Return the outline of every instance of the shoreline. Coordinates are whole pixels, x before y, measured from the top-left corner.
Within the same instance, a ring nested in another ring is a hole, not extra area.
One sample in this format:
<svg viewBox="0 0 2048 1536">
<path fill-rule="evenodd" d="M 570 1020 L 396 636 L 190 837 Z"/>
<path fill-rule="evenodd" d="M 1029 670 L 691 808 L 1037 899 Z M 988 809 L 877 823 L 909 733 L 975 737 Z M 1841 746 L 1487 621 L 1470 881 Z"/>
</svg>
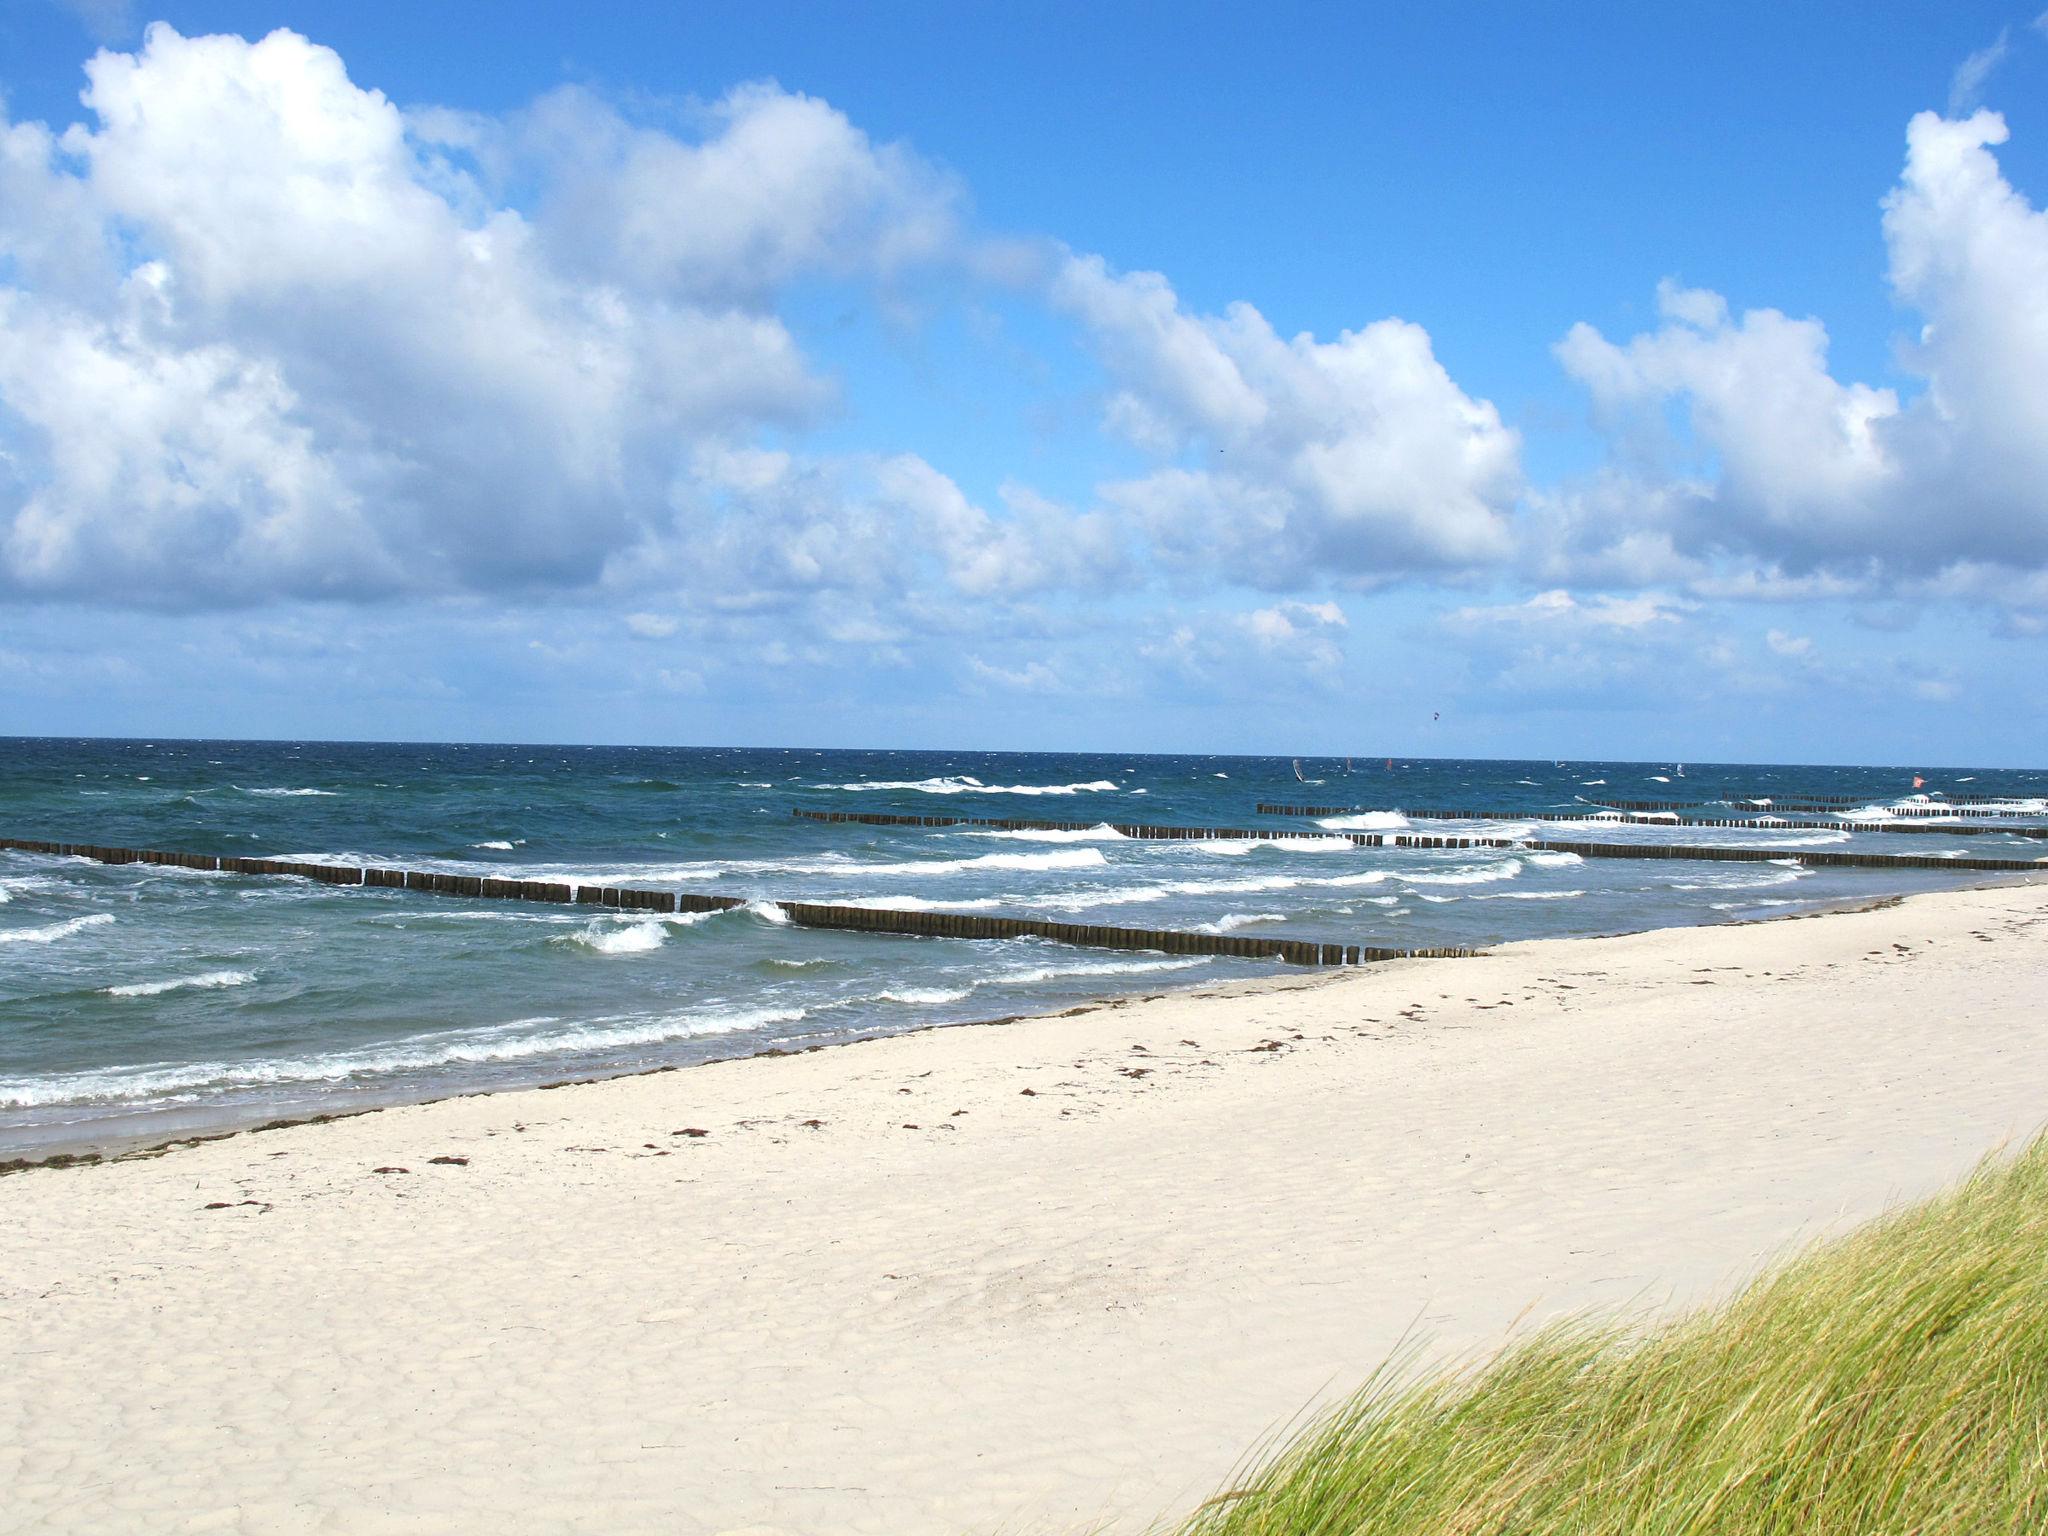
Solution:
<svg viewBox="0 0 2048 1536">
<path fill-rule="evenodd" d="M 1076 1016 L 1166 998 L 1247 995 L 1321 985 L 1341 979 L 1347 971 L 1316 968 L 1219 981 L 1160 984 L 1157 992 L 1100 995 L 1051 1013 L 1026 1013 L 928 1023 L 796 1047 L 773 1046 L 745 1053 L 542 1081 L 521 1082 L 412 1097 L 399 1092 L 375 1102 L 330 1110 L 314 1110 L 165 1137 L 142 1133 L 123 1136 L 81 1137 L 43 1156 L 0 1156 L 0 1179 L 32 1170 L 82 1167 L 162 1157 L 184 1149 L 233 1138 L 460 1100 L 556 1090 L 752 1061 L 809 1055 L 948 1030 L 991 1028 Z M 1752 917 L 1722 917 L 1714 921 L 1531 940 L 1512 940 L 1461 958 L 1482 959 L 1518 943 L 1569 944 L 1645 934 L 1764 924 L 1883 909 L 1931 892 L 1909 892 L 1817 900 L 1802 909 Z M 1958 890 L 1994 889 L 2035 883 L 2026 875 L 1978 877 L 1946 889 Z"/>
<path fill-rule="evenodd" d="M 1357 1387 L 1405 1342 L 1432 1358 L 1476 1359 L 1518 1332 L 1588 1308 L 1640 1317 L 1714 1298 L 1789 1246 L 1933 1190 L 2048 1119 L 2048 884 L 1929 893 L 1812 922 L 1761 921 L 1504 945 L 1479 961 L 1434 961 L 1279 979 L 982 1029 L 885 1035 L 857 1054 L 823 1052 L 433 1102 L 0 1180 L 0 1407 L 19 1517 L 41 1530 L 155 1531 L 190 1522 L 246 1530 L 760 1533 L 1137 1530 L 1205 1499 L 1272 1432 Z"/>
</svg>

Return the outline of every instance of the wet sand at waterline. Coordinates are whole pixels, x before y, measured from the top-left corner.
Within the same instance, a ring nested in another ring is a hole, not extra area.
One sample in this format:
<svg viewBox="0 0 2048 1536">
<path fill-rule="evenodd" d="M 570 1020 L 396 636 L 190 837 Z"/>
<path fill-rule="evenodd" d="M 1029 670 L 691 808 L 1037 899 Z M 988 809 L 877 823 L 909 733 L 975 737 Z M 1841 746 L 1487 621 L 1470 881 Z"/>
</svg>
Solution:
<svg viewBox="0 0 2048 1536">
<path fill-rule="evenodd" d="M 1137 1529 L 1225 1487 L 1237 1460 L 1313 1405 L 1352 1390 L 1405 1340 L 1466 1356 L 1563 1311 L 1659 1309 L 1711 1299 L 1793 1244 L 1931 1191 L 2048 1118 L 2048 885 L 1922 894 L 1879 909 L 1767 923 L 1508 945 L 1485 959 L 1404 963 L 576 1086 L 457 1099 L 180 1147 L 159 1156 L 0 1177 L 0 1530 L 926 1532 Z"/>
</svg>

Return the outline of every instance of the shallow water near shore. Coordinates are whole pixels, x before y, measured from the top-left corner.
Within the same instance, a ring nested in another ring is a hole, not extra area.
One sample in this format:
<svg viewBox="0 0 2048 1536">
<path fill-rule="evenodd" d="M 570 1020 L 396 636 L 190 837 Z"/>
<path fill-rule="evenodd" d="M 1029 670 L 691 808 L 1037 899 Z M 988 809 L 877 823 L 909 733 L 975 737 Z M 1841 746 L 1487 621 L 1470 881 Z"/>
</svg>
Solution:
<svg viewBox="0 0 2048 1536">
<path fill-rule="evenodd" d="M 2038 860 L 2048 844 L 2016 833 L 1887 835 L 1870 829 L 1916 806 L 1910 769 L 1359 759 L 1289 759 L 1030 754 L 0 739 L 0 832 L 23 837 L 678 889 L 746 898 L 752 906 L 718 915 L 615 914 L 0 852 L 0 1156 L 101 1146 L 388 1102 L 831 1043 L 920 1027 L 1057 1009 L 1085 999 L 1271 974 L 1270 962 L 1089 951 L 1033 940 L 986 942 L 823 932 L 788 925 L 772 902 L 796 898 L 1406 947 L 1488 943 L 1743 919 L 1960 882 L 1938 871 L 1807 869 L 1787 864 L 1598 860 L 1541 851 L 1360 849 L 1329 831 L 1399 830 Z M 1593 799 L 1732 801 L 1844 796 L 1850 820 L 1827 828 L 1674 828 L 1605 822 Z M 1927 772 L 1927 789 L 1989 797 L 2010 813 L 2048 812 L 2048 772 L 1956 769 Z M 794 809 L 1086 821 L 1095 831 L 893 827 L 803 822 Z M 1107 822 L 1274 828 L 1286 839 L 1159 842 L 1117 836 Z M 1419 807 L 1583 814 L 1588 823 L 1442 822 L 1407 815 Z M 1259 816 L 1260 801 L 1366 807 L 1336 818 Z"/>
</svg>

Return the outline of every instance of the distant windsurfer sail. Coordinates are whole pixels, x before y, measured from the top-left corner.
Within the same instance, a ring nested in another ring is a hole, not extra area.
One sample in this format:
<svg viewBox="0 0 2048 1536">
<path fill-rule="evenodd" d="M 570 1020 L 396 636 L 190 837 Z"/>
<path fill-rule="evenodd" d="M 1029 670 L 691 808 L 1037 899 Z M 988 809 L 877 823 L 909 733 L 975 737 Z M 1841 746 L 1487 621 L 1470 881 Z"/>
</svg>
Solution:
<svg viewBox="0 0 2048 1536">
<path fill-rule="evenodd" d="M 1298 782 L 1307 782 L 1303 773 L 1300 760 L 1296 758 L 1292 764 L 1294 774 Z"/>
</svg>

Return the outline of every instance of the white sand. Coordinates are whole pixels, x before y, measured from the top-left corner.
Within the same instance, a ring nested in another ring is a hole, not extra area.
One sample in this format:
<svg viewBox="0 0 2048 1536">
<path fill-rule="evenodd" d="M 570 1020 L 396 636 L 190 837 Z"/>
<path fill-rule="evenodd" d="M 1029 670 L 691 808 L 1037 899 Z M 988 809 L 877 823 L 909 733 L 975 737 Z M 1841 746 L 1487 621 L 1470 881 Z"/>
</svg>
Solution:
<svg viewBox="0 0 2048 1536">
<path fill-rule="evenodd" d="M 1520 1313 L 1697 1301 L 1794 1240 L 1934 1189 L 2048 1115 L 2048 885 L 1927 896 L 1887 910 L 1754 926 L 1513 947 L 1485 960 L 1401 964 L 1283 989 L 1188 997 L 580 1087 L 462 1100 L 214 1142 L 146 1160 L 0 1177 L 0 1530 L 302 1532 L 1070 1532 L 1101 1518 L 1128 1530 L 1215 1491 L 1241 1454 L 1316 1398 L 1357 1385 L 1412 1329 L 1457 1352 L 1495 1345 Z"/>
</svg>

